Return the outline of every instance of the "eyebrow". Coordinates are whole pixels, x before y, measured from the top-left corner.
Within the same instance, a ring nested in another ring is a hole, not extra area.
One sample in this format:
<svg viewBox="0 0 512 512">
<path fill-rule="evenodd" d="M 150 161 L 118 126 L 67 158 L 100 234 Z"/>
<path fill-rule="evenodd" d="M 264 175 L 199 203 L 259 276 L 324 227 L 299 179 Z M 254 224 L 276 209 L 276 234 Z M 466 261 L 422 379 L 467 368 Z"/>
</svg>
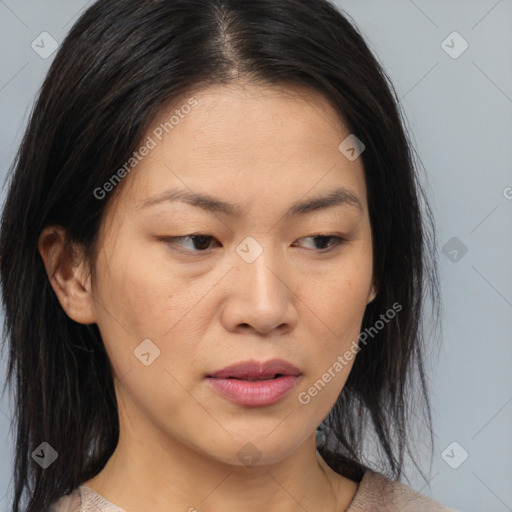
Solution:
<svg viewBox="0 0 512 512">
<path fill-rule="evenodd" d="M 221 213 L 231 216 L 239 217 L 243 215 L 245 209 L 236 204 L 224 201 L 208 194 L 201 194 L 183 189 L 171 189 L 155 196 L 149 198 L 144 201 L 140 207 L 142 209 L 165 202 L 182 202 L 212 213 Z M 326 195 L 318 196 L 304 200 L 299 200 L 293 203 L 284 215 L 286 217 L 294 217 L 342 205 L 351 206 L 357 208 L 362 214 L 363 210 L 362 205 L 357 195 L 349 189 L 340 187 L 333 190 Z"/>
</svg>

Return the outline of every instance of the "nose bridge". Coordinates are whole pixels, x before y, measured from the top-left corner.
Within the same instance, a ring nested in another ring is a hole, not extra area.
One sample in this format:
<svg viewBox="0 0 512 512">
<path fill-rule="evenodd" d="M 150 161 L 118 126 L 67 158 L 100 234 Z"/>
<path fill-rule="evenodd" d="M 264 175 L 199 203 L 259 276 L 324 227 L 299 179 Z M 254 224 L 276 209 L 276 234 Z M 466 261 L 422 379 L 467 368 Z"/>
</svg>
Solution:
<svg viewBox="0 0 512 512">
<path fill-rule="evenodd" d="M 271 241 L 272 237 L 270 234 L 263 243 L 263 237 L 260 237 L 261 243 L 254 237 L 248 237 L 242 241 L 236 249 L 238 261 L 235 266 L 238 270 L 235 277 L 234 289 L 239 297 L 244 297 L 243 301 L 247 308 L 246 313 L 251 314 L 262 314 L 277 319 L 288 311 L 291 298 L 291 292 L 287 285 L 287 278 L 285 268 L 280 251 L 272 246 Z"/>
<path fill-rule="evenodd" d="M 254 237 L 247 237 L 237 248 L 237 255 L 241 259 L 238 263 L 240 279 L 248 286 L 252 288 L 250 296 L 255 297 L 259 297 L 269 299 L 279 293 L 280 289 L 284 285 L 279 275 L 282 271 L 283 267 L 279 261 L 278 251 L 273 250 L 272 245 L 268 242 L 264 248 Z"/>
<path fill-rule="evenodd" d="M 235 268 L 228 285 L 224 288 L 225 302 L 221 316 L 223 324 L 228 331 L 234 331 L 249 327 L 260 334 L 268 334 L 279 327 L 281 335 L 285 326 L 287 331 L 295 328 L 298 320 L 296 309 L 293 305 L 293 293 L 287 284 L 290 280 L 291 273 L 287 268 L 285 257 L 279 245 L 271 241 L 276 239 L 271 235 L 256 235 L 247 237 L 235 248 L 236 252 L 230 262 Z"/>
</svg>

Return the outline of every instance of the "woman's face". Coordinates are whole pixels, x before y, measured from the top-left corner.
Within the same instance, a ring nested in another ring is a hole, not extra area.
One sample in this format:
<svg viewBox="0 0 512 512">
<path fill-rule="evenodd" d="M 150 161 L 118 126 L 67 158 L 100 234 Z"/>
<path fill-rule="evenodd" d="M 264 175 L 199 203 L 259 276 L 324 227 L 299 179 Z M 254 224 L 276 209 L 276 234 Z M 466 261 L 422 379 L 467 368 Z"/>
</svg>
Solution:
<svg viewBox="0 0 512 512">
<path fill-rule="evenodd" d="M 100 250 L 94 273 L 91 306 L 114 370 L 123 433 L 160 449 L 179 443 L 210 459 L 238 465 L 246 463 L 242 453 L 264 464 L 283 460 L 309 438 L 334 405 L 355 360 L 339 359 L 356 343 L 366 305 L 372 298 L 372 243 L 362 159 L 348 159 L 338 146 L 349 135 L 322 96 L 306 89 L 281 89 L 250 85 L 243 87 L 232 85 L 207 88 L 165 112 L 151 126 L 140 145 L 145 145 L 103 222 L 99 240 Z M 222 369 L 240 362 L 264 363 L 279 358 L 298 368 L 299 375 L 253 383 L 245 379 L 207 377 Z M 342 187 L 359 202 L 346 200 L 320 201 Z M 190 198 L 207 194 L 209 201 Z M 337 236 L 347 240 L 337 246 Z"/>
</svg>

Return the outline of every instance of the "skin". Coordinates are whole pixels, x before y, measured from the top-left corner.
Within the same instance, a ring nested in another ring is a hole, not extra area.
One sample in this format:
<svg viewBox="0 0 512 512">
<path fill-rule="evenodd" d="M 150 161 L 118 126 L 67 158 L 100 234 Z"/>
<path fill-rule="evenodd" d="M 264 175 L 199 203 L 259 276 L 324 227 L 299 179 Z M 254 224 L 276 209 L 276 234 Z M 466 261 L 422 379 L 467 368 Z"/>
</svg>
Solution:
<svg viewBox="0 0 512 512">
<path fill-rule="evenodd" d="M 337 148 L 349 133 L 323 96 L 307 88 L 258 86 L 240 82 L 201 90 L 192 95 L 199 103 L 119 184 L 102 224 L 98 241 L 100 250 L 94 266 L 83 258 L 67 256 L 63 251 L 64 233 L 57 225 L 46 228 L 39 238 L 39 250 L 60 303 L 71 319 L 84 324 L 97 323 L 114 370 L 120 421 L 120 442 L 102 472 L 83 483 L 128 512 L 211 511 L 345 511 L 357 490 L 358 484 L 333 472 L 316 452 L 315 431 L 339 397 L 354 362 L 353 358 L 306 406 L 298 401 L 299 392 L 307 391 L 357 339 L 366 305 L 375 297 L 372 275 L 372 238 L 361 157 L 351 162 Z M 303 372 L 293 391 L 272 406 L 250 408 L 237 405 L 211 390 L 204 376 L 231 364 L 250 359 L 264 361 L 274 358 L 286 359 Z M 144 209 L 140 206 L 147 199 L 175 187 L 211 195 L 244 208 L 239 218 L 205 211 L 182 202 L 164 202 Z M 293 202 L 325 194 L 342 185 L 359 197 L 363 210 L 344 204 L 292 218 L 282 216 Z M 248 235 L 254 238 L 264 251 L 254 262 L 248 264 L 235 250 Z M 134 354 L 134 349 L 148 337 L 160 349 L 160 355 L 147 367 Z M 250 441 L 261 458 L 256 464 L 246 466 L 236 453 Z M 158 237 L 184 237 L 196 232 L 214 237 L 201 243 L 186 239 L 163 243 Z M 311 237 L 321 234 L 347 237 L 347 241 L 336 247 L 335 239 L 319 240 Z M 152 124 L 149 132 L 173 114 L 176 104 Z"/>
</svg>

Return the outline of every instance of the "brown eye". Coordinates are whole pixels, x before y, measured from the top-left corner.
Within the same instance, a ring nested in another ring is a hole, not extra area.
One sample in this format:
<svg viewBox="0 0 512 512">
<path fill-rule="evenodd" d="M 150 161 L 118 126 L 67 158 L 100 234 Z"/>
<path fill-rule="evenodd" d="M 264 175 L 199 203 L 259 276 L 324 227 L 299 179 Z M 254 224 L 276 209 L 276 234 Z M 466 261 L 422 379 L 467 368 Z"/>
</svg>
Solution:
<svg viewBox="0 0 512 512">
<path fill-rule="evenodd" d="M 344 243 L 347 239 L 334 235 L 316 235 L 314 236 L 306 237 L 301 240 L 316 240 L 315 246 L 317 244 L 322 247 L 318 248 L 320 252 L 327 252 L 334 249 Z M 329 240 L 333 240 L 333 243 L 329 244 Z"/>
<path fill-rule="evenodd" d="M 165 241 L 174 245 L 178 245 L 182 247 L 181 241 L 190 241 L 189 247 L 184 249 L 193 252 L 205 252 L 208 250 L 210 242 L 214 239 L 211 235 L 197 234 L 188 235 L 179 237 L 170 237 L 165 239 Z"/>
<path fill-rule="evenodd" d="M 206 252 L 209 250 L 211 242 L 215 240 L 213 236 L 204 234 L 191 234 L 186 236 L 174 237 L 162 237 L 160 240 L 172 246 L 178 247 L 178 250 L 182 250 L 186 252 L 197 253 Z M 316 236 L 305 237 L 299 240 L 314 240 L 314 245 L 313 250 L 324 253 L 328 252 L 335 249 L 347 241 L 345 238 L 334 235 L 325 235 L 321 234 Z M 184 247 L 184 242 L 188 242 L 188 247 Z"/>
</svg>

